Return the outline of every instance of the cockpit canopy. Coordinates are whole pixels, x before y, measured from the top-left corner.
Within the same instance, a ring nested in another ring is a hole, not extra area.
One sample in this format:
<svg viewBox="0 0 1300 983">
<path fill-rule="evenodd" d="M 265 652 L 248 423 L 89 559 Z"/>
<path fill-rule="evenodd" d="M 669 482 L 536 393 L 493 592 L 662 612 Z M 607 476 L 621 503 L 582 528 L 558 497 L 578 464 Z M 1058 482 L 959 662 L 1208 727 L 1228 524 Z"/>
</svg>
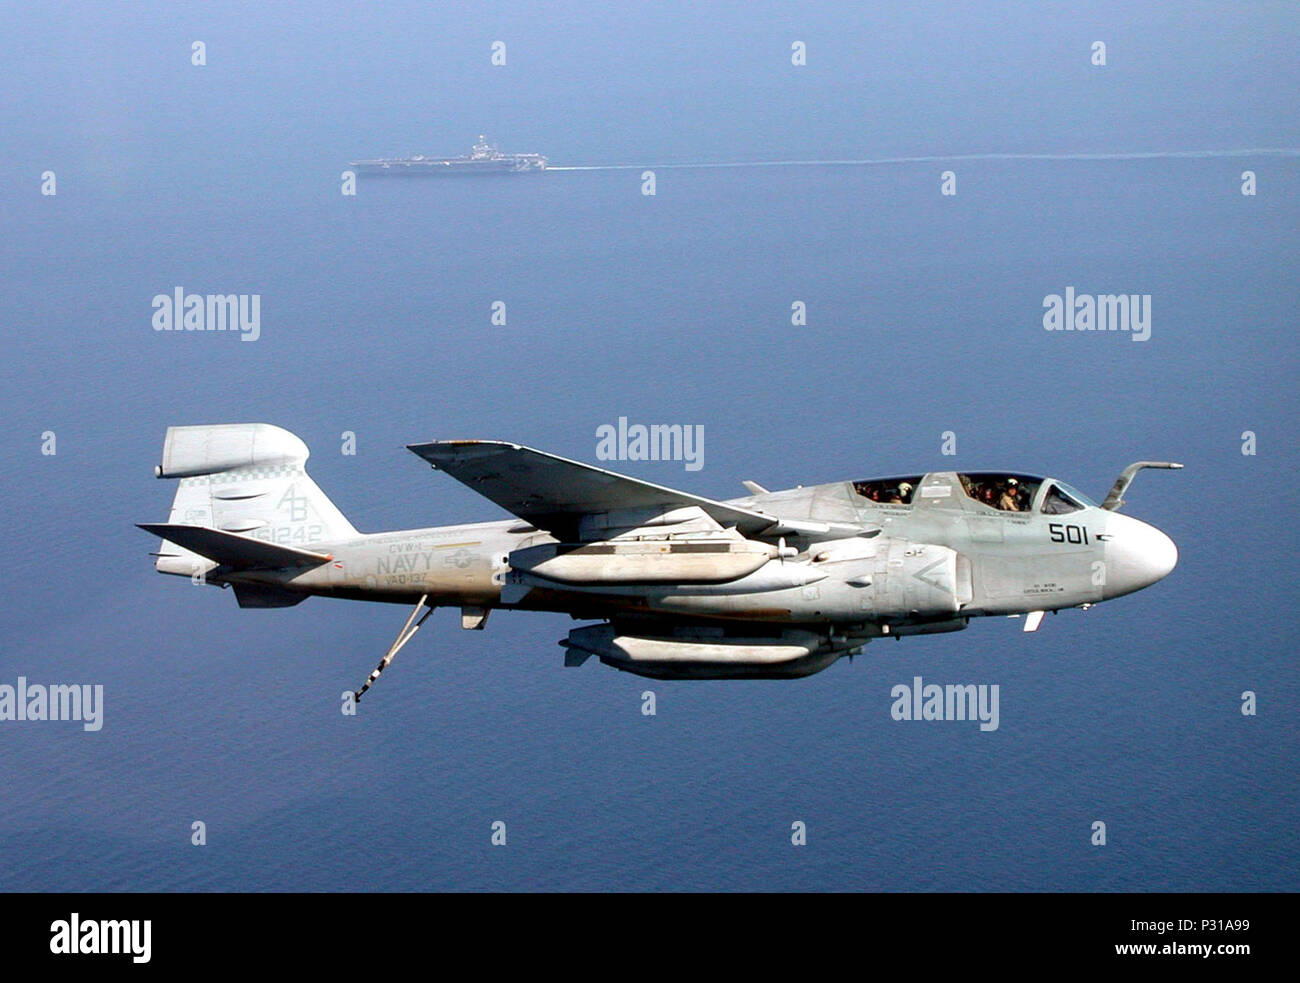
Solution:
<svg viewBox="0 0 1300 983">
<path fill-rule="evenodd" d="M 1065 483 L 1045 477 L 1019 473 L 987 471 L 958 473 L 959 484 L 967 497 L 994 510 L 1009 512 L 1029 512 L 1034 510 L 1051 515 L 1069 514 L 1090 507 L 1097 507 L 1095 502 Z M 854 492 L 874 504 L 911 506 L 925 475 L 911 475 L 851 482 Z"/>
<path fill-rule="evenodd" d="M 1052 481 L 1040 507 L 1040 511 L 1047 514 L 1066 514 L 1077 511 L 1087 507 L 1097 507 L 1095 503 L 1086 496 L 1061 481 Z"/>
<path fill-rule="evenodd" d="M 877 504 L 910 505 L 917 487 L 924 475 L 856 481 L 852 483 L 854 491 L 859 495 Z"/>
<path fill-rule="evenodd" d="M 968 497 L 998 511 L 1025 512 L 1033 510 L 1037 501 L 1037 510 L 1045 514 L 1066 514 L 1097 505 L 1081 493 L 1060 481 L 1031 475 L 999 472 L 960 473 L 958 477 Z M 1040 499 L 1039 490 L 1044 489 Z"/>
<path fill-rule="evenodd" d="M 1026 512 L 1031 510 L 1033 501 L 1044 479 L 1030 475 L 999 472 L 958 473 L 963 490 L 969 497 L 996 510 L 1014 512 Z"/>
</svg>

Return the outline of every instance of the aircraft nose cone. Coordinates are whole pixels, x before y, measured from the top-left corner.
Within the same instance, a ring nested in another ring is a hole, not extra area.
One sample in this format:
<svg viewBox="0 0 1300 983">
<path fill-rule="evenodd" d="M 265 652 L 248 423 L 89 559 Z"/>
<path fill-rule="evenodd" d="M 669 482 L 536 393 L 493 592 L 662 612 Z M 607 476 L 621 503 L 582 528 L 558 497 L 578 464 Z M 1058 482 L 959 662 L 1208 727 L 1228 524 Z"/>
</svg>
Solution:
<svg viewBox="0 0 1300 983">
<path fill-rule="evenodd" d="M 1107 597 L 1119 596 L 1150 586 L 1168 575 L 1176 566 L 1178 555 L 1176 545 L 1166 534 L 1152 526 L 1126 516 L 1115 515 L 1106 529 L 1110 536 L 1107 549 L 1108 581 L 1105 592 Z"/>
</svg>

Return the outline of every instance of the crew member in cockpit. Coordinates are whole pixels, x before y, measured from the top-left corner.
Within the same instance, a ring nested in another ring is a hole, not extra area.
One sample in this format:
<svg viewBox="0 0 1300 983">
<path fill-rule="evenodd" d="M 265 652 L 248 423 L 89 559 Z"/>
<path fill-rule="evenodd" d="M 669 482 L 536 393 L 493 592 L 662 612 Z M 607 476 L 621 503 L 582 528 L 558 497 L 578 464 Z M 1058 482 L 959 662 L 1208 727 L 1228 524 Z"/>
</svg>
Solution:
<svg viewBox="0 0 1300 983">
<path fill-rule="evenodd" d="M 1021 511 L 1018 497 L 1019 490 L 1017 478 L 1009 478 L 1000 498 L 998 502 L 998 506 L 1001 510 L 1008 511 Z"/>
</svg>

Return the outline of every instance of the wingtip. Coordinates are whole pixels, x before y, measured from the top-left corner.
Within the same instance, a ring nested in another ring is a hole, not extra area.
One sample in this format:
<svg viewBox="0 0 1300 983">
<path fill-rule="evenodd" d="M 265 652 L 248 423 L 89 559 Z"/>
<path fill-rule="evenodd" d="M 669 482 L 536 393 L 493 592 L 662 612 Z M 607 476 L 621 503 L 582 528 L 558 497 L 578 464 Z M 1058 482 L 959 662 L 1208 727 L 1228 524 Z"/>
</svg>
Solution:
<svg viewBox="0 0 1300 983">
<path fill-rule="evenodd" d="M 440 456 L 445 452 L 454 452 L 469 449 L 477 449 L 484 453 L 498 453 L 503 450 L 526 450 L 525 446 L 512 442 L 499 440 L 477 439 L 448 439 L 406 444 L 406 448 L 417 455 L 427 459 L 434 455 Z"/>
</svg>

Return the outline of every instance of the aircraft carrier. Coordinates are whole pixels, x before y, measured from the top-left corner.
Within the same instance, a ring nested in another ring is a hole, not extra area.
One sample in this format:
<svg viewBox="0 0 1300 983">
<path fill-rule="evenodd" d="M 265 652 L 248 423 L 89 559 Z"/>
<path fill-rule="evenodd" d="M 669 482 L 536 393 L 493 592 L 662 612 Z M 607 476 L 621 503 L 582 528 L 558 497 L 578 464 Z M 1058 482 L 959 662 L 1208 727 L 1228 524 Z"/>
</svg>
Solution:
<svg viewBox="0 0 1300 983">
<path fill-rule="evenodd" d="M 530 173 L 545 170 L 548 158 L 538 154 L 502 152 L 481 134 L 469 154 L 455 157 L 430 157 L 419 155 L 409 157 L 389 158 L 355 161 L 349 164 L 358 174 L 396 176 L 450 176 Z"/>
</svg>

